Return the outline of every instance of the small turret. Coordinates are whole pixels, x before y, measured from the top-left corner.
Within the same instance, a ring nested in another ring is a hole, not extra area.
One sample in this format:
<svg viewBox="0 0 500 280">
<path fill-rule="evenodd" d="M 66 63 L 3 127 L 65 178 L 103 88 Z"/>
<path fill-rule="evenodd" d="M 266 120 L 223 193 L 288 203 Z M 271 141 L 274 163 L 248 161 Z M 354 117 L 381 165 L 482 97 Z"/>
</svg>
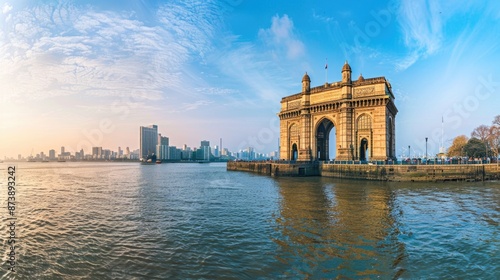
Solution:
<svg viewBox="0 0 500 280">
<path fill-rule="evenodd" d="M 360 82 L 363 82 L 364 80 L 364 78 L 361 73 L 358 78 L 359 83 Z"/>
<path fill-rule="evenodd" d="M 310 78 L 306 72 L 302 79 L 302 92 L 305 93 L 309 93 L 310 89 L 310 82 L 311 82 Z"/>
<path fill-rule="evenodd" d="M 347 61 L 347 59 L 343 67 L 341 73 L 342 71 L 342 82 L 350 84 L 351 82 L 351 72 L 352 74 L 351 68 Z"/>
</svg>

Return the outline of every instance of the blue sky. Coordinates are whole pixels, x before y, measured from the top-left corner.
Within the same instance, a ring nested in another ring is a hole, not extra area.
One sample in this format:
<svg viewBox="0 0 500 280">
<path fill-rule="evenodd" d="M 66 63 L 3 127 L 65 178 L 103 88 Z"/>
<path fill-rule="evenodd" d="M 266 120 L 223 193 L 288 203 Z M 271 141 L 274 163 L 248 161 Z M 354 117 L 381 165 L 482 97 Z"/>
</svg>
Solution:
<svg viewBox="0 0 500 280">
<path fill-rule="evenodd" d="M 52 148 L 90 151 L 90 145 L 117 150 L 118 146 L 136 149 L 139 145 L 139 125 L 157 124 L 161 133 L 169 137 L 171 145 L 196 147 L 204 138 L 214 145 L 223 137 L 224 146 L 234 151 L 249 145 L 264 153 L 278 149 L 278 112 L 281 97 L 300 92 L 302 76 L 306 70 L 311 77 L 312 86 L 323 84 L 326 78 L 324 66 L 328 58 L 328 82 L 340 81 L 340 70 L 345 60 L 349 61 L 355 78 L 361 73 L 365 78 L 384 76 L 391 82 L 399 111 L 396 120 L 397 155 L 405 153 L 409 144 L 416 155 L 425 152 L 425 137 L 429 137 L 429 153 L 437 152 L 441 133 L 441 121 L 444 120 L 446 147 L 456 135 L 468 135 L 477 126 L 490 123 L 494 116 L 500 114 L 500 1 L 344 1 L 248 1 L 242 0 L 192 1 L 0 1 L 0 92 L 1 96 L 0 157 L 45 152 Z"/>
</svg>

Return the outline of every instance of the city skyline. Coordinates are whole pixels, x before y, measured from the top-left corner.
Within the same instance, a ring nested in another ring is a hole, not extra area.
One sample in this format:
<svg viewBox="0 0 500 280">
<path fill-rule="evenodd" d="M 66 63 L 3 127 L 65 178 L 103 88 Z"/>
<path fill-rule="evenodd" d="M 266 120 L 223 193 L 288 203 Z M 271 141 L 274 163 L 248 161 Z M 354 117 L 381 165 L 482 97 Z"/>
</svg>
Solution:
<svg viewBox="0 0 500 280">
<path fill-rule="evenodd" d="M 253 147 L 249 146 L 238 151 L 234 151 L 222 146 L 222 138 L 218 140 L 219 145 L 213 145 L 213 151 L 209 140 L 199 140 L 200 145 L 191 147 L 184 143 L 181 147 L 169 145 L 169 137 L 162 135 L 158 129 L 158 125 L 140 126 L 139 136 L 141 145 L 139 148 L 130 149 L 127 145 L 124 150 L 121 146 L 118 146 L 116 151 L 110 148 L 99 146 L 94 146 L 87 150 L 81 149 L 79 151 L 67 150 L 64 145 L 60 146 L 60 150 L 59 154 L 55 149 L 50 148 L 47 154 L 45 151 L 35 152 L 33 148 L 29 155 L 18 154 L 14 157 L 2 156 L 0 160 L 29 161 L 52 161 L 59 160 L 64 161 L 69 160 L 73 161 L 92 160 L 117 160 L 121 159 L 134 160 L 146 159 L 148 155 L 155 154 L 159 160 L 179 161 L 212 160 L 212 157 L 218 160 L 245 159 L 277 159 L 278 151 L 273 151 L 269 153 L 260 153 L 255 151 Z M 154 143 L 154 139 L 159 140 Z M 143 154 L 146 149 L 148 152 Z"/>
<path fill-rule="evenodd" d="M 441 125 L 444 121 L 444 146 L 448 147 L 452 138 L 461 134 L 468 135 L 477 125 L 488 124 L 499 113 L 496 104 L 500 104 L 500 66 L 494 62 L 500 59 L 500 43 L 496 37 L 500 30 L 500 3 L 489 1 L 474 3 L 467 1 L 400 1 L 341 3 L 291 3 L 284 1 L 171 1 L 102 3 L 98 1 L 0 1 L 0 89 L 2 110 L 0 114 L 0 158 L 27 155 L 32 151 L 46 151 L 64 145 L 68 150 L 79 151 L 83 147 L 86 152 L 94 146 L 139 148 L 138 126 L 156 123 L 171 140 L 172 146 L 197 146 L 199 139 L 225 140 L 225 146 L 234 151 L 251 146 L 262 153 L 278 150 L 279 122 L 277 115 L 282 97 L 301 92 L 301 76 L 308 72 L 312 87 L 341 80 L 340 70 L 346 59 L 355 71 L 352 76 L 386 77 L 392 85 L 399 113 L 396 119 L 396 155 L 407 154 L 405 147 L 411 146 L 417 153 L 425 151 L 425 138 L 428 137 L 429 153 L 438 152 L 441 141 Z"/>
</svg>

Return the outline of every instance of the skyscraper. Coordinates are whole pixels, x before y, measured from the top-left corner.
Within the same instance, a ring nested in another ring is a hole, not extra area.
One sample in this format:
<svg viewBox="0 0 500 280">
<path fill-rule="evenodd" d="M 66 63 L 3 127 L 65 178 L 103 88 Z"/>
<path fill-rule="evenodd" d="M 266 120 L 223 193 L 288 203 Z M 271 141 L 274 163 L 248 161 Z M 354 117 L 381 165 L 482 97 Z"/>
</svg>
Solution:
<svg viewBox="0 0 500 280">
<path fill-rule="evenodd" d="M 205 140 L 201 141 L 201 142 L 200 146 L 203 147 L 210 147 L 210 141 Z"/>
<path fill-rule="evenodd" d="M 102 147 L 92 147 L 92 158 L 95 159 L 101 159 L 102 157 Z"/>
<path fill-rule="evenodd" d="M 157 159 L 164 160 L 170 159 L 169 158 L 169 138 L 167 137 L 161 136 L 161 134 L 158 134 L 158 144 L 156 147 L 156 149 Z"/>
<path fill-rule="evenodd" d="M 49 159 L 51 160 L 55 160 L 56 158 L 56 153 L 54 149 L 50 149 L 52 150 L 49 150 Z"/>
<path fill-rule="evenodd" d="M 146 127 L 142 126 L 140 128 L 140 155 L 138 155 L 142 158 L 147 158 L 147 156 L 152 154 L 156 152 L 156 147 L 158 143 L 158 129 L 157 125 L 151 125 Z"/>
</svg>

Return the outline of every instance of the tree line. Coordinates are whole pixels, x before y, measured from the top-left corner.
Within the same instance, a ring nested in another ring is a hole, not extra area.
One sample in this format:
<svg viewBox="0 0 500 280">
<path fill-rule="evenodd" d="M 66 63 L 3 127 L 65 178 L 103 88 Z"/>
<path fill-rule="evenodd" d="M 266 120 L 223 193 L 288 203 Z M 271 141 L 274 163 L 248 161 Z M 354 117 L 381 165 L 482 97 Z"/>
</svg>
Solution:
<svg viewBox="0 0 500 280">
<path fill-rule="evenodd" d="M 481 125 L 472 130 L 471 139 L 464 135 L 457 136 L 453 140 L 452 145 L 447 149 L 447 157 L 472 157 L 477 158 L 499 156 L 500 144 L 500 114 L 494 117 L 491 126 Z"/>
</svg>

